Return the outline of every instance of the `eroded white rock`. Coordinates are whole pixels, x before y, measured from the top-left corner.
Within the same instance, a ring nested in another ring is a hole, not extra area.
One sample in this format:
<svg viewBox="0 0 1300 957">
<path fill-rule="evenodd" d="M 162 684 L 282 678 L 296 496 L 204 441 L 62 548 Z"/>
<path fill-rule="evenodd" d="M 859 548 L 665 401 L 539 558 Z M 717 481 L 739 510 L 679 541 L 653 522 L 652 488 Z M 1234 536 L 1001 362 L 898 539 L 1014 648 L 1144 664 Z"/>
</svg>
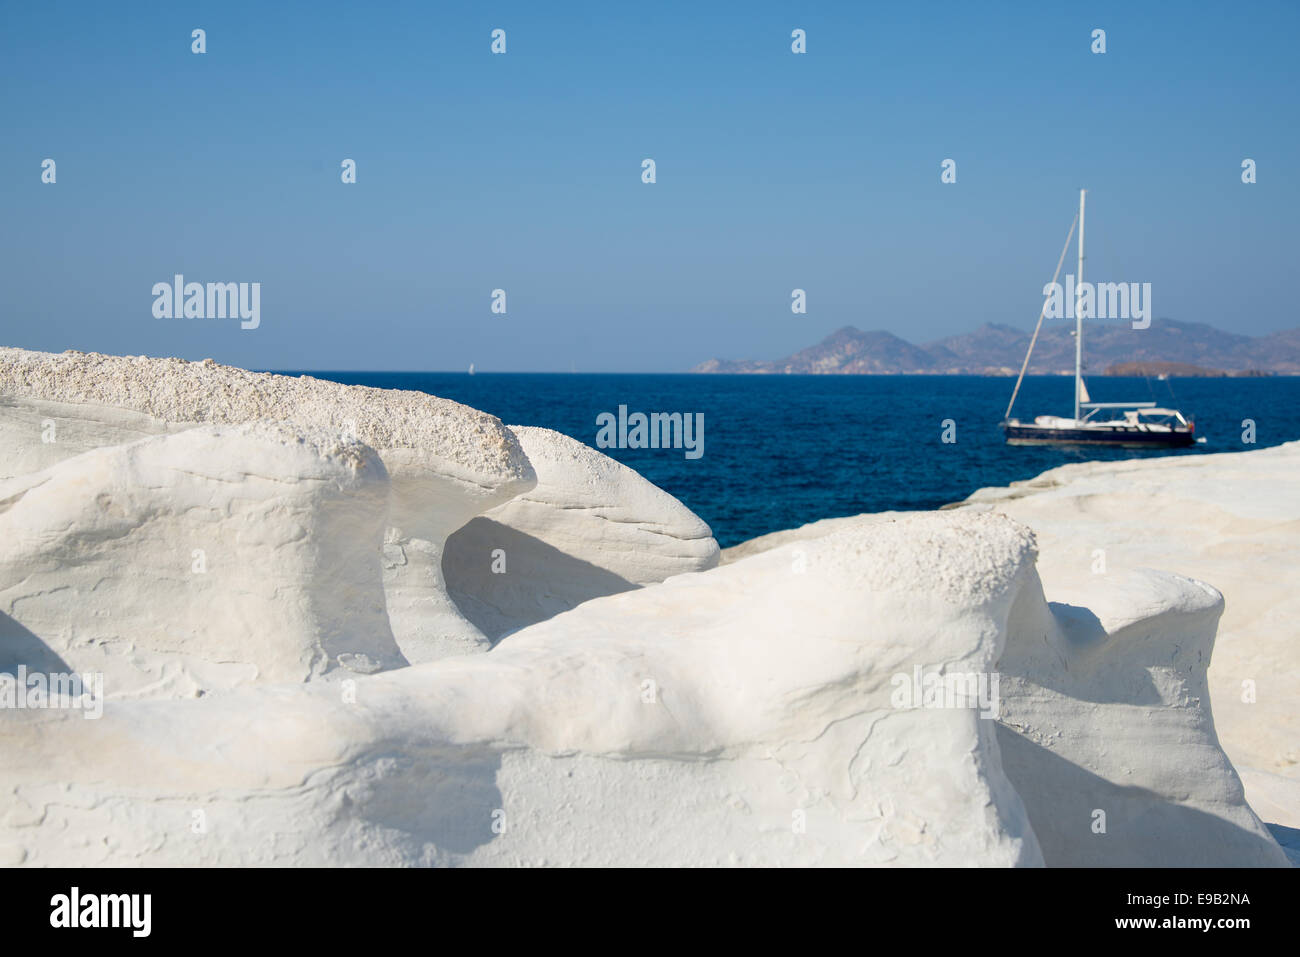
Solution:
<svg viewBox="0 0 1300 957">
<path fill-rule="evenodd" d="M 387 474 L 376 453 L 357 441 L 271 422 L 237 426 L 206 426 L 82 453 L 37 472 L 0 482 L 0 669 L 103 674 L 105 696 L 177 697 L 230 689 L 249 682 L 296 682 L 344 670 L 367 672 L 406 665 L 389 628 L 382 587 L 380 552 L 389 491 Z"/>
<path fill-rule="evenodd" d="M 532 487 L 536 478 L 514 435 L 494 417 L 457 403 L 417 392 L 348 386 L 304 376 L 295 378 L 248 371 L 211 362 L 77 353 L 52 354 L 0 347 L 0 445 L 5 448 L 0 474 L 11 477 L 41 469 L 87 450 L 190 428 L 199 423 L 235 424 L 272 419 L 358 438 L 379 453 L 390 475 L 391 486 L 384 579 L 392 629 L 405 655 L 412 661 L 488 648 L 489 640 L 461 615 L 447 595 L 440 564 L 445 537 L 480 513 Z"/>
<path fill-rule="evenodd" d="M 970 707 L 905 709 L 894 706 L 895 678 L 917 668 L 987 673 L 1000 654 L 1008 616 L 1020 593 L 1034 586 L 1032 540 L 1025 530 L 998 518 L 924 515 L 807 544 L 800 565 L 788 549 L 585 604 L 511 636 L 489 652 L 356 679 L 353 698 L 317 684 L 186 701 L 117 703 L 98 722 L 49 713 L 8 715 L 0 724 L 1 744 L 14 788 L 0 819 L 41 823 L 7 826 L 0 839 L 27 863 L 678 864 L 1037 864 L 1043 860 L 1020 800 L 1001 769 L 995 723 Z M 204 811 L 205 833 L 190 830 L 195 809 Z M 56 799 L 50 781 L 68 782 Z"/>
<path fill-rule="evenodd" d="M 0 494 L 0 636 L 5 666 L 107 671 L 109 699 L 97 721 L 74 709 L 0 710 L 0 861 L 35 864 L 1280 864 L 1286 858 L 1242 799 L 1241 784 L 1218 743 L 1205 675 L 1222 603 L 1216 590 L 1181 575 L 1128 570 L 1173 511 L 1206 504 L 1218 541 L 1167 537 L 1163 555 L 1230 564 L 1262 544 L 1279 561 L 1295 551 L 1275 498 L 1292 486 L 1284 450 L 1262 471 L 1241 458 L 1217 472 L 1081 472 L 1082 485 L 1048 480 L 946 512 L 843 520 L 772 536 L 721 569 L 707 527 L 672 498 L 597 452 L 545 430 L 507 430 L 491 417 L 422 395 L 357 389 L 194 363 L 0 350 L 0 433 L 14 448 Z M 899 701 L 898 693 L 930 675 L 994 688 L 993 702 Z M 1031 533 L 992 510 L 1023 510 L 1049 543 L 1040 586 Z M 493 539 L 508 535 L 505 575 L 480 580 Z M 1081 553 L 1103 535 L 1111 565 L 1099 574 Z M 194 537 L 206 536 L 204 581 L 194 584 Z M 488 653 L 453 658 L 519 626 Z M 1126 526 L 1111 512 L 1129 484 Z M 246 424 L 271 412 L 293 424 Z M 1280 620 L 1256 608 L 1255 628 Z"/>
<path fill-rule="evenodd" d="M 999 737 L 1004 769 L 1024 800 L 1047 863 L 1053 866 L 1289 866 L 1286 857 L 1246 801 L 1242 784 L 1216 736 L 1206 678 L 1223 598 L 1209 585 L 1165 572 L 1136 571 L 1057 586 L 1050 611 L 1037 597 L 1038 589 L 1026 590 L 1012 616 L 1008 644 L 999 662 L 1003 690 Z"/>
<path fill-rule="evenodd" d="M 1294 623 L 1300 616 L 1300 539 L 1294 532 L 1300 517 L 1300 442 L 1257 451 L 1211 455 L 1185 455 L 1066 465 L 1010 487 L 982 489 L 958 509 L 1003 513 L 1033 528 L 1039 543 L 1038 567 L 1048 599 L 1089 609 L 1111 608 L 1111 636 L 1091 643 L 1113 657 L 1111 678 L 1133 695 L 1101 704 L 1075 671 L 1093 666 L 1069 659 L 1070 642 L 1045 632 L 1041 640 L 1063 643 L 1057 677 L 1042 673 L 1036 681 L 1066 689 L 1065 697 L 1047 706 L 1037 721 L 1058 731 L 1052 740 L 1090 741 L 1104 726 L 1118 741 L 1103 760 L 1080 751 L 1071 758 L 1093 795 L 1112 794 L 1086 811 L 1142 806 L 1115 797 L 1126 784 L 1188 800 L 1186 812 L 1158 809 L 1140 856 L 1130 848 L 1117 856 L 1133 863 L 1154 862 L 1166 831 L 1185 818 L 1198 834 L 1207 825 L 1206 859 L 1220 863 L 1219 841 L 1236 842 L 1241 861 L 1276 860 L 1273 849 L 1253 850 L 1257 825 L 1238 811 L 1239 770 L 1247 803 L 1273 826 L 1300 829 L 1300 711 L 1294 705 L 1300 696 Z M 1227 597 L 1226 606 L 1185 621 L 1186 635 L 1173 632 L 1162 618 L 1150 626 L 1168 660 L 1158 666 L 1136 655 L 1119 624 L 1136 613 L 1155 616 L 1196 594 L 1201 586 L 1181 585 L 1171 593 L 1144 569 L 1156 567 L 1211 583 Z M 724 553 L 725 562 L 784 543 L 807 540 L 856 523 L 889 520 L 886 514 L 829 520 L 759 538 Z M 1182 677 L 1170 680 L 1200 704 L 1189 712 L 1178 695 L 1154 702 L 1150 669 L 1167 665 Z M 1074 846 L 1065 856 L 1078 861 L 1103 853 L 1100 840 Z M 1167 738 L 1176 732 L 1200 743 L 1196 748 L 1169 748 Z M 1065 821 L 1072 839 L 1084 839 L 1076 807 Z M 1163 766 L 1171 755 L 1178 756 L 1184 777 Z M 1224 769 L 1217 755 L 1219 742 L 1236 769 Z M 1195 851 L 1184 846 L 1171 860 L 1191 861 Z M 1043 844 L 1049 859 L 1061 858 L 1050 837 Z M 1112 813 L 1110 828 L 1130 829 L 1135 816 L 1117 824 Z"/>
<path fill-rule="evenodd" d="M 511 426 L 538 477 L 537 486 L 475 518 L 448 538 L 442 563 L 450 593 L 463 613 L 493 641 L 508 632 L 546 619 L 589 600 L 665 580 L 674 575 L 706 570 L 717 564 L 719 549 L 707 525 L 676 499 L 628 467 L 571 438 L 547 429 Z"/>
<path fill-rule="evenodd" d="M 1300 829 L 1300 801 L 1281 808 L 1263 792 L 1252 792 L 1252 783 L 1267 779 L 1244 773 L 1252 768 L 1300 783 L 1300 655 L 1295 625 L 1300 613 L 1300 441 L 1261 450 L 1209 455 L 1183 455 L 1067 465 L 1005 489 L 981 489 L 964 508 L 998 511 L 1035 528 L 1041 547 L 1039 569 L 1049 595 L 1079 579 L 1093 579 L 1101 590 L 1113 577 L 1144 567 L 1172 571 L 1213 584 L 1226 598 L 1207 677 L 1217 736 L 1246 783 L 1248 801 L 1264 800 L 1268 822 Z"/>
</svg>

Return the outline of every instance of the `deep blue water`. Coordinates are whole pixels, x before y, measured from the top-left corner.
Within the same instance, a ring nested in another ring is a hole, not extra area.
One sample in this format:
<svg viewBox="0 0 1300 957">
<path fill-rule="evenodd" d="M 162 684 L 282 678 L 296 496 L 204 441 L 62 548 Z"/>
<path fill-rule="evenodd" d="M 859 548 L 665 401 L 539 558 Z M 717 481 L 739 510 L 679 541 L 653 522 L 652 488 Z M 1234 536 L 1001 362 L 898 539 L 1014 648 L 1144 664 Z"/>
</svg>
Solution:
<svg viewBox="0 0 1300 957">
<path fill-rule="evenodd" d="M 1064 463 L 1170 454 L 1189 455 L 1263 447 L 1300 438 L 1300 377 L 1241 379 L 1178 379 L 1167 382 L 1101 377 L 1088 380 L 1094 401 L 1158 400 L 1195 416 L 1197 432 L 1208 440 L 1184 452 L 1007 446 L 998 427 L 1015 380 L 969 376 L 780 376 L 310 372 L 314 376 L 344 383 L 424 391 L 490 412 L 509 424 L 545 426 L 595 446 L 598 414 L 626 405 L 629 412 L 704 413 L 703 457 L 690 461 L 681 449 L 602 449 L 680 499 L 707 522 L 723 547 L 769 532 L 823 518 L 894 509 L 929 509 L 960 500 L 981 486 L 1008 484 Z M 1027 377 L 1015 407 L 1018 416 L 1071 413 L 1071 378 Z M 1252 447 L 1242 443 L 1242 420 L 1255 420 L 1258 442 Z M 941 442 L 942 420 L 956 422 L 956 443 Z"/>
</svg>

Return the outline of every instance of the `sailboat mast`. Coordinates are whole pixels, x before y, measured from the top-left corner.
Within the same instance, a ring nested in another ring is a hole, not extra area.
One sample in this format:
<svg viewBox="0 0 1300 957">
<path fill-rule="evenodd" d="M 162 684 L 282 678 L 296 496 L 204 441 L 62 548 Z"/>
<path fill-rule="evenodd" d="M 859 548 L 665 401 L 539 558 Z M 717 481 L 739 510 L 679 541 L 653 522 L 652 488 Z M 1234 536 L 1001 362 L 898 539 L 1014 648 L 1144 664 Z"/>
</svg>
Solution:
<svg viewBox="0 0 1300 957">
<path fill-rule="evenodd" d="M 1074 419 L 1077 423 L 1080 418 L 1080 403 L 1082 391 L 1082 360 L 1083 326 L 1080 308 L 1084 268 L 1084 218 L 1086 189 L 1080 189 L 1078 253 L 1075 312 L 1076 316 L 1076 354 Z"/>
</svg>

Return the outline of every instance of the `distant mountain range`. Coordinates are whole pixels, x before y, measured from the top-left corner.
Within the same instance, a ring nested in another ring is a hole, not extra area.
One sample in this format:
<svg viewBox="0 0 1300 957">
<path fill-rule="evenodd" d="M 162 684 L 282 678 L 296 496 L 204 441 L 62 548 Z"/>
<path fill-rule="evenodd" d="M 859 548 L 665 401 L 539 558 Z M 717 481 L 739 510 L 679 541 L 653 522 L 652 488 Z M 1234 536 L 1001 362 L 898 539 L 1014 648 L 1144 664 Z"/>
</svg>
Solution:
<svg viewBox="0 0 1300 957">
<path fill-rule="evenodd" d="M 692 368 L 697 373 L 804 374 L 952 374 L 1017 375 L 1030 339 L 1031 332 L 999 324 L 986 324 L 971 333 L 945 338 L 917 346 L 887 331 L 865 332 L 851 326 L 842 327 L 819 343 L 779 360 L 739 360 L 711 359 Z M 1129 369 L 1146 369 L 1150 375 L 1163 370 L 1175 375 L 1265 374 L 1300 375 L 1300 328 L 1258 337 L 1227 332 L 1199 323 L 1156 318 L 1147 329 L 1134 330 L 1128 322 L 1085 325 L 1085 370 L 1095 375 L 1127 363 Z M 1031 374 L 1073 374 L 1075 349 L 1072 322 L 1045 321 L 1027 371 Z"/>
</svg>

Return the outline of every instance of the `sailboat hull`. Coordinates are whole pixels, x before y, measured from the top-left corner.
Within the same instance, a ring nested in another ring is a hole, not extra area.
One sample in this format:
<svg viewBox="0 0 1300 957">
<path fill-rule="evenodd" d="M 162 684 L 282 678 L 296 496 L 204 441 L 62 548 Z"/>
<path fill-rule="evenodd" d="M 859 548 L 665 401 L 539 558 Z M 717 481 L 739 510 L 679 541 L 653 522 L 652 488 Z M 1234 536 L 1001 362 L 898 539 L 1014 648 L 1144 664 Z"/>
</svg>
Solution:
<svg viewBox="0 0 1300 957">
<path fill-rule="evenodd" d="M 1080 428 L 1038 426 L 1030 424 L 1009 424 L 1003 425 L 1007 443 L 1013 445 L 1099 445 L 1136 448 L 1155 447 L 1185 447 L 1195 444 L 1195 434 L 1188 430 L 1148 431 L 1119 426 L 1098 425 Z"/>
</svg>

